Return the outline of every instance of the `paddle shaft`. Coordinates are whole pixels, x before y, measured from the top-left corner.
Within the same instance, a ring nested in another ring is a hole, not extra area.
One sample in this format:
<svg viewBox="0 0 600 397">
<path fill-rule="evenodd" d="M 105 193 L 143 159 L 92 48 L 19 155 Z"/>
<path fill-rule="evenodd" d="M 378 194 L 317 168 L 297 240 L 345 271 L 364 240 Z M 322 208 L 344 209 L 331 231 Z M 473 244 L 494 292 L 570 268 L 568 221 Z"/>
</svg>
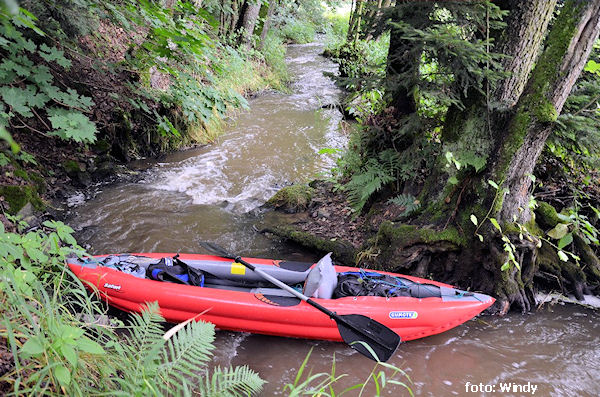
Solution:
<svg viewBox="0 0 600 397">
<path fill-rule="evenodd" d="M 373 338 L 373 336 L 350 323 L 340 316 L 316 302 L 277 279 L 251 264 L 243 260 L 240 256 L 234 258 L 234 261 L 240 263 L 280 288 L 287 291 L 302 300 L 306 302 L 317 309 L 326 314 L 332 319 L 339 323 L 342 322 L 345 326 L 351 328 L 366 337 Z"/>
<path fill-rule="evenodd" d="M 235 262 L 239 263 L 243 265 L 258 274 L 262 277 L 278 287 L 285 290 L 300 299 L 307 302 L 310 301 L 310 298 L 292 288 L 288 285 L 268 274 L 262 270 L 257 268 L 252 264 L 247 262 L 238 256 L 238 257 L 233 258 Z M 324 308 L 328 312 L 333 314 L 334 313 Z"/>
<path fill-rule="evenodd" d="M 339 315 L 322 306 L 308 297 L 292 288 L 288 285 L 251 264 L 245 261 L 239 256 L 229 254 L 222 248 L 214 244 L 207 242 L 200 242 L 201 245 L 225 258 L 231 259 L 243 265 L 274 285 L 288 292 L 294 296 L 306 302 L 318 310 L 327 315 L 336 322 L 341 337 L 343 341 L 363 355 L 371 359 L 384 362 L 388 360 L 394 353 L 401 340 L 397 333 L 383 324 L 366 316 L 358 314 L 351 314 Z"/>
</svg>

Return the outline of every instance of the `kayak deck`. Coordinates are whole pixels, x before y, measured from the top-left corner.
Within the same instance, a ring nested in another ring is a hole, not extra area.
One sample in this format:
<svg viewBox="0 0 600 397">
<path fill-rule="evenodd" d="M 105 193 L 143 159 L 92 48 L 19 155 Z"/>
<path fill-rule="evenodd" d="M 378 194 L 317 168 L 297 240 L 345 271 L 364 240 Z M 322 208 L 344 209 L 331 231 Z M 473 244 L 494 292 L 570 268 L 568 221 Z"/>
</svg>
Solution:
<svg viewBox="0 0 600 397">
<path fill-rule="evenodd" d="M 198 268 L 209 274 L 202 287 L 157 281 L 125 273 L 115 268 L 104 266 L 101 261 L 109 256 L 99 256 L 87 261 L 73 259 L 68 262 L 72 271 L 111 305 L 128 312 L 141 312 L 147 302 L 158 301 L 162 317 L 171 322 L 180 322 L 193 318 L 213 323 L 217 328 L 238 331 L 292 337 L 342 341 L 336 323 L 324 314 L 287 292 L 272 286 L 255 273 L 228 259 L 209 255 L 182 254 L 178 257 L 191 267 Z M 349 296 L 333 299 L 312 299 L 339 315 L 352 314 L 364 314 L 394 330 L 405 341 L 443 332 L 472 318 L 491 305 L 495 300 L 487 295 L 458 290 L 446 284 L 404 275 L 382 272 L 376 272 L 400 278 L 416 287 L 431 286 L 436 288 L 438 295 L 426 297 L 401 296 L 393 297 L 371 296 Z M 265 259 L 243 258 L 255 266 L 290 285 L 300 288 L 314 264 L 309 263 L 277 261 Z M 147 266 L 163 258 L 171 258 L 176 254 L 166 253 L 123 254 L 137 259 L 141 267 Z M 337 273 L 362 271 L 356 267 L 334 266 Z"/>
</svg>

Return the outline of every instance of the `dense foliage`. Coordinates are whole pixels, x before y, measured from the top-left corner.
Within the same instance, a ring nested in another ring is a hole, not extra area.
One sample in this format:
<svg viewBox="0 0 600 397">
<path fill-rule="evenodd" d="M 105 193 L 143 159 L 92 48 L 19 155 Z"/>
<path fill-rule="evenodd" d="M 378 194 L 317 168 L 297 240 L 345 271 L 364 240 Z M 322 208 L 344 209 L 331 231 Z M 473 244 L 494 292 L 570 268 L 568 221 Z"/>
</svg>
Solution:
<svg viewBox="0 0 600 397">
<path fill-rule="evenodd" d="M 356 160 L 343 162 L 354 167 L 343 172 L 343 177 L 352 176 L 346 188 L 356 211 L 360 211 L 372 195 L 387 185 L 424 178 L 443 142 L 442 130 L 449 108 L 465 109 L 465 102 L 475 95 L 484 95 L 494 88 L 494 83 L 504 75 L 499 62 L 502 56 L 493 52 L 493 41 L 482 32 L 503 27 L 501 10 L 493 4 L 482 2 L 471 4 L 451 3 L 444 5 L 427 4 L 399 6 L 381 10 L 379 17 L 372 20 L 373 26 L 362 25 L 363 35 L 357 35 L 330 51 L 340 63 L 341 83 L 354 94 L 347 101 L 347 110 L 368 127 L 354 140 L 347 157 Z M 456 148 L 452 155 L 456 163 L 479 170 L 485 165 L 485 159 L 472 148 Z M 406 96 L 412 111 L 408 112 L 393 102 L 399 91 Z M 397 38 L 395 43 L 390 43 L 389 32 L 376 27 L 383 25 L 394 31 Z M 373 31 L 382 36 L 374 37 L 367 33 Z M 408 117 L 399 117 L 404 111 Z"/>
<path fill-rule="evenodd" d="M 23 12 L 12 16 L 4 13 L 0 15 L 0 44 L 3 60 L 0 66 L 0 124 L 6 125 L 13 129 L 26 128 L 36 132 L 79 142 L 91 142 L 95 141 L 96 127 L 87 116 L 93 105 L 92 100 L 70 88 L 60 87 L 54 74 L 67 73 L 72 63 L 59 48 L 52 44 L 48 45 L 41 40 L 39 45 L 33 39 L 43 39 L 45 34 L 35 26 L 35 17 L 29 13 Z M 34 118 L 47 132 L 40 131 L 28 124 Z M 18 27 L 29 28 L 24 30 Z"/>
<path fill-rule="evenodd" d="M 1 349 L 3 367 L 0 376 L 0 392 L 21 395 L 86 395 L 104 393 L 115 395 L 147 395 L 188 394 L 195 391 L 203 395 L 248 395 L 260 391 L 264 382 L 252 371 L 246 367 L 216 369 L 199 380 L 197 375 L 205 374 L 211 355 L 214 328 L 210 323 L 194 322 L 181 324 L 165 333 L 161 324 L 163 320 L 156 304 L 150 304 L 144 313 L 133 316 L 131 324 L 126 326 L 115 320 L 108 323 L 100 321 L 106 314 L 105 305 L 90 297 L 84 286 L 65 266 L 67 256 L 84 254 L 71 235 L 73 230 L 60 222 L 46 221 L 41 229 L 27 231 L 28 226 L 22 222 L 16 223 L 21 232 L 8 232 L 0 223 L 0 298 L 3 323 L 0 336 L 7 349 Z"/>
<path fill-rule="evenodd" d="M 487 289 L 502 298 L 503 312 L 515 301 L 524 311 L 533 308 L 537 286 L 571 292 L 581 299 L 585 291 L 599 290 L 600 264 L 598 257 L 598 146 L 599 70 L 598 45 L 591 47 L 597 37 L 598 1 L 533 2 L 389 2 L 358 0 L 353 2 L 346 37 L 328 51 L 340 61 L 340 82 L 353 93 L 344 108 L 358 119 L 362 127 L 350 140 L 349 150 L 338 160 L 336 188 L 344 190 L 357 216 L 363 215 L 368 226 L 387 213 L 393 222 L 408 222 L 413 229 L 436 227 L 440 233 L 449 231 L 454 237 L 446 241 L 453 250 L 476 256 L 486 270 L 457 268 L 439 273 L 454 282 L 468 278 L 471 287 Z M 433 257 L 441 261 L 434 266 L 452 266 L 452 257 L 426 236 L 409 241 L 380 228 L 376 237 L 398 242 L 392 250 L 374 240 L 369 252 L 379 252 L 376 263 L 396 260 L 399 251 L 415 252 L 403 267 L 425 273 Z M 377 63 L 370 62 L 365 49 L 377 47 L 376 38 L 389 40 L 388 51 Z M 573 60 L 573 47 L 591 57 Z M 576 22 L 592 19 L 589 25 Z M 583 32 L 582 26 L 594 27 Z"/>
</svg>

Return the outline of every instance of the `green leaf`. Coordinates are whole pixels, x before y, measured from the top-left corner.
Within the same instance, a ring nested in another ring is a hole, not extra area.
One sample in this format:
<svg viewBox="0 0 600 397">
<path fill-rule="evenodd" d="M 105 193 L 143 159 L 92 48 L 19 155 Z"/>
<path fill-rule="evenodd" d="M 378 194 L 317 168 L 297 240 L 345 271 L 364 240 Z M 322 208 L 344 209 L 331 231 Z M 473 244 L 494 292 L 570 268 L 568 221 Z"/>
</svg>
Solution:
<svg viewBox="0 0 600 397">
<path fill-rule="evenodd" d="M 490 180 L 488 180 L 488 184 L 494 188 L 494 189 L 498 190 L 499 188 L 499 187 L 494 181 Z"/>
<path fill-rule="evenodd" d="M 568 223 L 572 221 L 572 218 L 569 216 L 565 215 L 561 213 L 557 213 L 557 217 L 563 222 L 567 222 Z"/>
<path fill-rule="evenodd" d="M 569 233 L 567 234 L 559 240 L 558 245 L 557 243 L 558 248 L 562 250 L 565 247 L 572 243 L 573 239 L 573 234 L 571 233 Z"/>
<path fill-rule="evenodd" d="M 449 178 L 448 183 L 449 183 L 453 185 L 455 185 L 459 183 L 459 182 L 456 176 L 453 176 Z"/>
<path fill-rule="evenodd" d="M 584 69 L 584 71 L 596 74 L 600 74 L 600 63 L 598 63 L 593 60 L 589 60 L 586 65 Z"/>
<path fill-rule="evenodd" d="M 478 221 L 477 217 L 473 214 L 471 214 L 470 217 L 471 222 L 476 226 L 478 226 Z"/>
<path fill-rule="evenodd" d="M 477 234 L 478 237 L 481 243 L 482 242 L 483 244 L 484 239 L 482 235 L 481 234 Z"/>
<path fill-rule="evenodd" d="M 561 261 L 567 262 L 568 261 L 568 257 L 562 250 L 558 250 L 557 253 Z"/>
<path fill-rule="evenodd" d="M 71 365 L 72 367 L 76 367 L 78 362 L 78 358 L 77 354 L 72 346 L 68 344 L 62 344 L 60 348 L 62 354 L 67 360 Z"/>
<path fill-rule="evenodd" d="M 39 336 L 35 336 L 28 339 L 22 347 L 21 350 L 24 353 L 31 356 L 41 355 L 45 350 L 44 345 L 44 341 L 43 337 Z"/>
<path fill-rule="evenodd" d="M 17 87 L 3 86 L 0 89 L 0 95 L 4 101 L 11 107 L 14 112 L 18 113 L 22 116 L 26 118 L 32 117 L 34 115 L 31 111 L 30 106 L 28 106 L 28 102 L 30 94 L 29 92 L 23 89 Z"/>
<path fill-rule="evenodd" d="M 0 126 L 0 140 L 3 140 L 9 144 L 11 148 L 11 151 L 16 154 L 20 151 L 20 147 L 13 139 L 9 132 L 1 125 Z"/>
<path fill-rule="evenodd" d="M 105 354 L 105 352 L 103 348 L 96 342 L 92 340 L 85 336 L 83 336 L 77 341 L 77 345 L 78 349 L 91 354 L 95 354 L 100 355 Z"/>
<path fill-rule="evenodd" d="M 71 376 L 70 372 L 64 365 L 60 364 L 54 368 L 54 375 L 58 381 L 62 386 L 67 386 L 70 384 L 71 380 Z"/>
<path fill-rule="evenodd" d="M 0 70 L 3 70 L 13 77 L 15 76 L 15 74 L 21 77 L 25 77 L 30 75 L 31 71 L 29 65 L 24 65 L 20 62 L 21 58 L 15 57 L 11 59 L 5 59 L 0 65 Z"/>
<path fill-rule="evenodd" d="M 502 234 L 502 230 L 499 224 L 495 218 L 490 218 L 490 222 L 494 225 L 494 227 L 500 231 Z"/>
<path fill-rule="evenodd" d="M 55 47 L 49 47 L 45 44 L 41 44 L 39 48 L 40 50 L 39 54 L 42 58 L 48 62 L 54 61 L 58 64 L 66 69 L 70 68 L 72 62 L 64 56 L 64 52 Z"/>
<path fill-rule="evenodd" d="M 80 328 L 64 324 L 58 328 L 59 335 L 56 335 L 62 338 L 64 340 L 71 340 L 73 341 L 78 339 L 83 336 L 84 332 L 84 330 Z"/>
<path fill-rule="evenodd" d="M 22 48 L 31 53 L 35 52 L 37 48 L 36 44 L 30 39 L 26 39 L 28 40 L 24 40 L 21 42 Z"/>
<path fill-rule="evenodd" d="M 578 256 L 570 252 L 569 253 L 569 254 L 574 260 L 578 262 L 578 260 L 579 262 L 581 258 Z"/>
<path fill-rule="evenodd" d="M 505 271 L 509 269 L 510 265 L 510 262 L 508 261 L 504 263 L 501 268 L 501 271 Z"/>
<path fill-rule="evenodd" d="M 95 124 L 89 120 L 89 118 L 79 111 L 68 110 L 57 108 L 48 108 L 49 119 L 54 129 L 50 134 L 58 136 L 65 140 L 73 140 L 77 142 L 92 143 L 96 140 L 96 132 L 97 132 Z"/>
<path fill-rule="evenodd" d="M 548 236 L 554 239 L 562 239 L 568 232 L 568 225 L 560 223 L 556 225 L 556 227 L 547 232 Z"/>
</svg>

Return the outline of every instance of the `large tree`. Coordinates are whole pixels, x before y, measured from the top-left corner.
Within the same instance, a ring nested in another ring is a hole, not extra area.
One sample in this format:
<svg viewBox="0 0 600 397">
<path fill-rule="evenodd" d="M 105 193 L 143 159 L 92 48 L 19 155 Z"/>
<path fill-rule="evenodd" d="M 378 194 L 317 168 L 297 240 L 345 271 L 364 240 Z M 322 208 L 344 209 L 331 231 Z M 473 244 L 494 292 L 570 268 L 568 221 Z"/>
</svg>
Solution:
<svg viewBox="0 0 600 397">
<path fill-rule="evenodd" d="M 428 47 L 437 46 L 421 34 L 423 26 L 437 18 L 438 32 L 453 19 L 440 10 L 452 2 L 397 1 L 388 62 L 388 81 L 397 82 L 388 89 L 391 99 L 396 130 L 386 134 L 372 134 L 367 146 L 376 151 L 391 146 L 403 156 L 412 156 L 419 148 L 418 134 L 422 133 L 413 121 L 421 115 L 414 102 L 425 89 L 416 82 L 423 81 L 421 69 L 409 66 L 429 57 L 437 58 L 441 68 L 450 68 L 453 80 L 447 85 L 459 88 L 449 100 L 436 159 L 431 162 L 427 176 L 416 188 L 412 182 L 404 184 L 405 191 L 415 192 L 424 209 L 405 224 L 386 222 L 379 230 L 375 244 L 384 259 L 394 257 L 404 267 L 425 275 L 431 274 L 462 285 L 494 292 L 499 299 L 499 307 L 505 312 L 513 302 L 528 311 L 533 301 L 532 279 L 541 268 L 572 283 L 579 296 L 585 287 L 585 280 L 600 282 L 600 269 L 596 256 L 582 244 L 588 263 L 580 267 L 573 258 L 554 250 L 540 239 L 542 235 L 531 213 L 532 174 L 537 161 L 569 94 L 586 63 L 600 30 L 600 0 L 533 0 L 529 1 L 505 0 L 496 2 L 507 14 L 504 27 L 490 24 L 489 14 L 491 5 L 476 1 L 469 3 L 474 7 L 487 6 L 487 29 L 474 29 L 466 34 L 473 40 L 487 47 L 485 52 L 476 52 L 479 47 L 457 42 L 442 43 L 455 47 L 426 52 Z M 453 54 L 462 48 L 472 56 L 480 56 L 473 65 L 453 55 L 444 58 L 439 54 Z M 501 65 L 506 73 L 488 73 L 490 64 Z M 493 51 L 499 55 L 485 57 L 495 39 Z M 418 26 L 412 30 L 406 29 L 411 23 Z M 467 12 L 462 14 L 465 19 L 472 18 Z M 412 132 L 405 131 L 408 124 Z"/>
</svg>

